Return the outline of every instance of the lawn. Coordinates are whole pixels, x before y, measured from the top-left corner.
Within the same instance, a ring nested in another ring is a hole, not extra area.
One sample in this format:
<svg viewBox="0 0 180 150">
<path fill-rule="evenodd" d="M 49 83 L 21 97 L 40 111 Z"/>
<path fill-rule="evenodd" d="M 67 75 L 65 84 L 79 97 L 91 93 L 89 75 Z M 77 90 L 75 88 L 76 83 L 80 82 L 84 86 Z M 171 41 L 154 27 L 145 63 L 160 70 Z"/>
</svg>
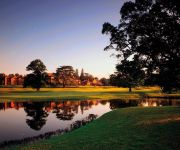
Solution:
<svg viewBox="0 0 180 150">
<path fill-rule="evenodd" d="M 47 140 L 41 140 L 31 144 L 14 146 L 8 148 L 8 149 L 19 150 L 42 150 L 54 150 L 58 149 L 67 150 L 180 150 L 180 107 L 150 107 L 148 108 L 132 107 L 129 108 L 118 109 L 104 115 L 98 119 L 81 128 L 65 134 L 61 136 L 55 136 Z"/>
<path fill-rule="evenodd" d="M 129 93 L 127 88 L 106 87 L 80 87 L 76 88 L 43 88 L 39 91 L 36 91 L 30 88 L 0 88 L 0 99 L 4 99 L 2 100 L 9 99 L 29 99 L 33 100 L 34 99 L 38 100 L 42 99 L 53 100 L 59 99 L 57 100 L 64 99 L 71 100 L 92 99 L 115 99 L 119 98 L 126 99 L 138 99 L 142 96 L 147 95 L 145 96 L 160 97 L 180 97 L 180 93 L 178 94 L 163 94 L 160 92 L 160 88 L 156 87 L 143 87 L 133 88 L 133 92 Z"/>
</svg>

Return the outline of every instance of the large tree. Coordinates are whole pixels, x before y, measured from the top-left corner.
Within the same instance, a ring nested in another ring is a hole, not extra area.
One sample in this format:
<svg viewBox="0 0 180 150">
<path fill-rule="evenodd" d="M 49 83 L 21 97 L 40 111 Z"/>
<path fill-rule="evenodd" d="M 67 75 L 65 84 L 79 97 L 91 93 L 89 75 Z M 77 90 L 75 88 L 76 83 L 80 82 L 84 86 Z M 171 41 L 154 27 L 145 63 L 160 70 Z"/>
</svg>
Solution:
<svg viewBox="0 0 180 150">
<path fill-rule="evenodd" d="M 160 85 L 165 92 L 171 92 L 173 89 L 176 90 L 180 88 L 180 4 L 178 0 L 136 0 L 133 2 L 131 1 L 124 3 L 120 11 L 121 18 L 118 26 L 114 26 L 109 23 L 104 23 L 102 33 L 110 35 L 110 44 L 104 50 L 114 49 L 118 52 L 117 57 L 120 58 L 120 62 L 123 61 L 130 60 L 135 57 L 137 57 L 140 64 L 142 64 L 142 68 L 145 70 L 147 75 L 150 76 L 155 73 L 158 78 L 157 84 Z"/>
<path fill-rule="evenodd" d="M 64 87 L 71 84 L 77 84 L 75 83 L 76 81 L 76 75 L 74 70 L 72 66 L 59 66 L 61 67 L 57 68 L 56 73 L 56 77 L 57 81 L 63 85 L 63 87 Z"/>
<path fill-rule="evenodd" d="M 24 86 L 24 87 L 31 86 L 33 88 L 37 89 L 37 91 L 39 91 L 41 87 L 45 84 L 45 75 L 46 67 L 43 62 L 39 59 L 35 59 L 37 60 L 34 60 L 31 62 L 30 63 L 26 68 L 27 71 L 31 71 L 33 72 L 29 74 L 25 77 Z"/>
</svg>

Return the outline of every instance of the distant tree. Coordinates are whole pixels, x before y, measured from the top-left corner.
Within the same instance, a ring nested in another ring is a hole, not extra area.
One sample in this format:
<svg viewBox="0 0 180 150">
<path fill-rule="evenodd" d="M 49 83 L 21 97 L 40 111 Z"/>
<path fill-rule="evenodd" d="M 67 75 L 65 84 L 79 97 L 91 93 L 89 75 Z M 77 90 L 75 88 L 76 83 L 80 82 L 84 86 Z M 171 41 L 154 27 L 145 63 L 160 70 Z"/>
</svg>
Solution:
<svg viewBox="0 0 180 150">
<path fill-rule="evenodd" d="M 42 86 L 45 85 L 45 75 L 46 67 L 40 59 L 37 59 L 31 62 L 30 63 L 26 68 L 27 71 L 32 71 L 32 73 L 31 74 L 27 74 L 27 75 L 24 80 L 24 87 L 31 86 L 33 88 L 37 89 L 38 92 Z"/>
<path fill-rule="evenodd" d="M 94 79 L 93 75 L 92 75 L 88 73 L 84 73 L 84 80 L 86 80 L 92 82 Z"/>
<path fill-rule="evenodd" d="M 118 78 L 118 74 L 114 73 L 116 74 L 111 74 L 109 78 L 109 84 L 113 86 L 119 86 L 118 82 L 119 82 Z"/>
<path fill-rule="evenodd" d="M 0 85 L 5 85 L 5 74 L 1 73 L 0 76 Z"/>
<path fill-rule="evenodd" d="M 15 75 L 16 77 L 20 76 L 17 72 Z"/>
<path fill-rule="evenodd" d="M 12 78 L 16 75 L 13 74 L 9 74 L 8 77 Z"/>
<path fill-rule="evenodd" d="M 145 75 L 145 71 L 144 71 L 139 63 L 135 61 L 131 60 L 132 61 L 125 60 L 120 63 L 122 64 L 117 64 L 116 67 L 117 72 L 113 73 L 115 74 L 110 75 L 110 84 L 114 86 L 123 87 L 128 87 L 130 92 L 132 91 L 132 87 L 138 86 L 140 85 L 144 85 Z"/>
<path fill-rule="evenodd" d="M 81 82 L 85 80 L 84 69 L 81 70 L 80 78 Z"/>
<path fill-rule="evenodd" d="M 145 72 L 144 71 L 139 63 L 140 62 L 132 61 L 125 60 L 120 63 L 122 64 L 118 64 L 116 67 L 116 68 L 118 72 L 118 77 L 117 79 L 119 80 L 119 84 L 123 84 L 121 86 L 127 87 L 129 88 L 129 92 L 133 91 L 132 90 L 132 87 L 139 86 L 137 85 L 142 85 L 144 81 L 145 76 Z"/>
<path fill-rule="evenodd" d="M 63 87 L 66 87 L 67 85 L 74 84 L 75 82 L 75 71 L 74 71 L 72 66 L 62 66 L 58 68 L 57 67 L 56 73 L 56 77 L 59 83 L 62 83 Z"/>
<path fill-rule="evenodd" d="M 76 79 L 79 79 L 80 78 L 79 73 L 77 68 L 75 71 L 75 75 Z"/>
<path fill-rule="evenodd" d="M 140 64 L 142 64 L 142 68 L 145 70 L 147 75 L 150 76 L 153 74 L 156 74 L 158 79 L 156 83 L 162 87 L 163 92 L 170 92 L 174 90 L 180 89 L 180 20 L 179 22 L 180 14 L 180 4 L 178 0 L 136 0 L 133 2 L 131 1 L 124 3 L 120 11 L 121 18 L 120 23 L 116 26 L 114 26 L 109 23 L 104 23 L 102 33 L 110 35 L 110 44 L 104 50 L 114 49 L 118 52 L 117 57 L 120 58 L 120 62 L 132 59 L 133 57 L 137 57 Z"/>
<path fill-rule="evenodd" d="M 102 85 L 107 86 L 109 85 L 109 79 L 103 78 L 101 78 L 100 81 L 102 84 Z"/>
</svg>

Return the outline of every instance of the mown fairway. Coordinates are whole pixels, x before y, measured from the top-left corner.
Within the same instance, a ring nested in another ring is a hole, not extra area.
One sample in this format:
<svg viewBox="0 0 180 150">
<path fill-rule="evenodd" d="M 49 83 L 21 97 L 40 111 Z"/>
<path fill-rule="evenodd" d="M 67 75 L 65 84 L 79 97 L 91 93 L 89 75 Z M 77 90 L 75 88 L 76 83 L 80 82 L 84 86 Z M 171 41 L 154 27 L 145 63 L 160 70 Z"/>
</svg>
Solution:
<svg viewBox="0 0 180 150">
<path fill-rule="evenodd" d="M 180 146 L 180 107 L 166 107 L 146 108 L 142 108 L 136 107 L 134 108 L 130 108 L 118 109 L 104 115 L 100 118 L 85 126 L 70 133 L 60 136 L 56 136 L 46 140 L 37 141 L 37 142 L 25 145 L 12 146 L 10 149 L 30 150 L 30 149 L 37 150 L 41 149 L 46 150 L 54 150 L 58 149 L 67 150 L 154 150 L 152 149 L 161 150 L 179 150 Z"/>
<path fill-rule="evenodd" d="M 157 87 L 149 87 L 135 88 L 134 87 L 133 92 L 129 93 L 127 88 L 104 87 L 103 87 L 81 87 L 77 88 L 43 88 L 39 91 L 36 91 L 30 88 L 0 88 L 0 99 L 34 99 L 38 100 L 43 99 L 73 99 L 112 99 L 121 98 L 136 99 L 140 98 L 143 94 L 146 94 L 150 96 L 156 96 L 154 97 L 161 96 L 166 96 L 165 94 L 161 94 L 159 88 Z M 170 95 L 173 96 L 180 96 L 177 94 L 173 94 L 175 95 Z"/>
<path fill-rule="evenodd" d="M 180 94 L 171 94 L 169 95 L 165 94 L 161 94 L 160 89 L 157 87 L 143 87 L 135 88 L 134 87 L 133 92 L 129 93 L 127 88 L 106 87 L 105 87 L 81 87 L 77 88 L 43 88 L 39 91 L 36 91 L 30 88 L 0 88 L 0 99 L 19 99 L 23 100 L 27 99 L 31 100 L 36 99 L 36 100 L 47 99 L 45 100 L 52 99 L 66 99 L 70 100 L 85 99 L 115 99 L 119 98 L 124 99 L 137 99 L 141 97 L 141 96 L 145 94 L 152 97 L 164 97 L 168 96 L 173 97 L 180 97 Z"/>
</svg>

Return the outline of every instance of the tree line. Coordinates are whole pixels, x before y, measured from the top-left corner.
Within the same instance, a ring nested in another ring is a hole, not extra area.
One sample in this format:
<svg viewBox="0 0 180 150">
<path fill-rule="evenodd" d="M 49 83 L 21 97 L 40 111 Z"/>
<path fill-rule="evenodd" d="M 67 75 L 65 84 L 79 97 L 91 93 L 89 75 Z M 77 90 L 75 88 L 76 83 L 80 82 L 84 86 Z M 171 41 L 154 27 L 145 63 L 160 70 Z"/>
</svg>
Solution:
<svg viewBox="0 0 180 150">
<path fill-rule="evenodd" d="M 61 66 L 57 68 L 55 73 L 53 73 L 53 79 L 55 82 L 56 83 L 51 83 L 48 81 L 49 76 L 47 72 L 45 71 L 47 70 L 46 67 L 43 62 L 39 59 L 34 59 L 36 60 L 31 61 L 29 65 L 26 68 L 27 71 L 31 71 L 32 73 L 26 75 L 24 79 L 24 83 L 23 87 L 30 87 L 34 88 L 38 91 L 39 91 L 41 87 L 45 87 L 48 85 L 52 87 L 62 86 L 64 88 L 68 86 L 69 86 L 88 85 L 88 81 L 90 84 L 89 85 L 97 86 L 95 85 L 109 85 L 109 80 L 105 78 L 101 78 L 100 80 L 92 75 L 88 73 L 84 73 L 84 72 L 83 68 L 80 75 L 79 76 L 78 69 L 74 70 L 75 69 L 71 66 Z"/>
</svg>

